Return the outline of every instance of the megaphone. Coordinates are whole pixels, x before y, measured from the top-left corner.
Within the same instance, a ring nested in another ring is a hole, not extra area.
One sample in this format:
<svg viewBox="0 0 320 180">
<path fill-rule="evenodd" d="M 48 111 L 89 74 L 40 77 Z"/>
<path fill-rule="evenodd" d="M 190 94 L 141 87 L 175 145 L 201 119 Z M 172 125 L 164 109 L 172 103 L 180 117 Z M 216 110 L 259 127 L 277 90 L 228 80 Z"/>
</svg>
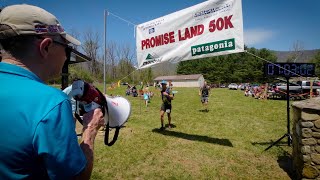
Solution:
<svg viewBox="0 0 320 180">
<path fill-rule="evenodd" d="M 128 119 L 130 115 L 131 111 L 131 106 L 128 100 L 124 98 L 119 96 L 113 97 L 105 96 L 107 106 L 106 104 L 105 109 L 106 109 L 105 122 L 106 126 L 105 135 L 104 141 L 105 145 L 112 146 L 116 141 L 121 127 Z M 109 128 L 115 128 L 115 132 L 112 141 L 109 142 Z"/>
<path fill-rule="evenodd" d="M 105 124 L 108 124 L 109 122 L 109 127 L 114 128 L 123 126 L 124 123 L 126 123 L 131 113 L 131 107 L 130 102 L 126 99 L 120 96 L 112 97 L 106 95 L 105 97 L 107 102 L 107 114 L 105 117 Z"/>
<path fill-rule="evenodd" d="M 110 97 L 101 93 L 101 91 L 92 85 L 81 80 L 75 80 L 72 85 L 72 95 L 74 99 L 82 103 L 83 111 L 88 112 L 97 108 L 101 108 L 104 115 L 105 124 L 106 128 L 105 133 L 105 137 L 104 141 L 106 145 L 111 146 L 116 142 L 120 129 L 123 125 L 128 119 L 130 115 L 131 111 L 131 106 L 128 100 L 122 97 L 118 96 L 114 97 Z M 112 141 L 109 143 L 109 128 L 115 128 L 116 130 Z M 75 115 L 82 125 L 82 119 L 76 112 Z"/>
</svg>

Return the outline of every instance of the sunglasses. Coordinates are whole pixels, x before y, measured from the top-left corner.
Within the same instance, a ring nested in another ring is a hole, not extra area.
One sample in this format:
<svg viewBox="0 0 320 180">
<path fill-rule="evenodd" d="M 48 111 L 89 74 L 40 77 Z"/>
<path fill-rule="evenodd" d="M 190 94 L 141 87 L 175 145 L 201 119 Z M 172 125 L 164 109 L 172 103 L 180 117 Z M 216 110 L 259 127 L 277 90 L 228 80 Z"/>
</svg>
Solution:
<svg viewBox="0 0 320 180">
<path fill-rule="evenodd" d="M 67 57 L 70 57 L 71 52 L 73 51 L 73 47 L 65 43 L 60 42 L 52 39 L 53 42 L 62 46 L 65 47 L 65 52 Z"/>
<path fill-rule="evenodd" d="M 75 49 L 71 46 L 65 43 L 58 41 L 55 40 L 51 38 L 53 42 L 64 47 L 65 47 L 65 51 L 68 62 L 66 63 L 82 62 L 91 61 L 91 58 L 81 53 Z M 37 36 L 38 39 L 42 39 L 43 41 L 44 37 L 38 36 Z"/>
<path fill-rule="evenodd" d="M 69 59 L 72 51 L 74 50 L 73 47 L 65 43 L 57 41 L 51 38 L 53 42 L 64 47 L 65 47 L 65 52 L 67 57 L 69 57 L 66 59 Z M 37 38 L 42 40 L 46 37 L 37 36 Z"/>
</svg>

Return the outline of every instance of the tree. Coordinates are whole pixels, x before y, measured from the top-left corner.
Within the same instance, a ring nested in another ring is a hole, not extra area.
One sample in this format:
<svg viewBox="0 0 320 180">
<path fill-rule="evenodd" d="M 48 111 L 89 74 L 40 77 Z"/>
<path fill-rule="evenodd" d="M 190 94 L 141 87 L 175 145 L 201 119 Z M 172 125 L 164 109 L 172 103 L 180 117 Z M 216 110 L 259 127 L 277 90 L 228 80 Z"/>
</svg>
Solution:
<svg viewBox="0 0 320 180">
<path fill-rule="evenodd" d="M 203 74 L 205 78 L 208 82 L 215 83 L 229 83 L 233 82 L 237 83 L 246 82 L 264 82 L 270 80 L 264 76 L 264 64 L 266 63 L 263 59 L 268 60 L 266 61 L 276 62 L 276 58 L 275 54 L 268 50 L 264 49 L 258 50 L 254 48 L 247 48 L 247 51 L 252 54 L 244 53 L 239 53 L 220 56 L 211 57 L 202 59 L 193 60 L 180 62 L 177 67 L 177 74 Z M 256 55 L 254 56 L 250 54 Z"/>
<path fill-rule="evenodd" d="M 316 54 L 311 61 L 313 63 L 315 63 L 316 68 L 315 69 L 315 73 L 318 78 L 320 75 L 320 50 L 318 50 Z"/>
<path fill-rule="evenodd" d="M 117 51 L 117 57 L 119 57 L 118 70 L 117 77 L 120 76 L 121 78 L 128 75 L 133 71 L 135 70 L 134 66 L 133 66 L 134 52 L 133 53 L 131 46 L 128 44 L 126 44 L 122 46 L 118 46 Z M 133 79 L 131 78 L 133 77 L 129 76 L 126 78 L 130 81 Z"/>
<path fill-rule="evenodd" d="M 304 46 L 302 42 L 298 40 L 294 42 L 292 48 L 291 52 L 288 58 L 287 57 L 287 62 L 291 62 L 295 63 L 298 59 L 301 55 L 302 56 L 304 50 Z"/>
<path fill-rule="evenodd" d="M 124 77 L 128 83 L 134 80 L 134 73 L 131 72 L 135 71 L 135 68 L 133 63 L 134 57 L 134 53 L 130 45 L 126 44 L 124 45 L 120 45 L 115 42 L 111 42 L 107 44 L 106 55 L 107 71 L 111 81 L 114 81 L 123 80 Z"/>
<path fill-rule="evenodd" d="M 135 69 L 128 59 L 121 59 L 118 64 L 117 67 L 118 79 L 119 79 L 123 80 L 121 81 L 132 82 L 133 79 L 132 76 L 129 76 Z"/>
<path fill-rule="evenodd" d="M 90 72 L 85 70 L 86 69 L 82 69 L 80 65 L 79 67 L 77 64 L 71 64 L 73 65 L 69 65 L 69 71 L 70 75 L 69 78 L 69 82 L 73 82 L 71 81 L 77 78 L 79 78 L 87 82 L 92 83 L 93 83 L 95 79 L 94 80 L 94 76 L 92 76 Z"/>
<path fill-rule="evenodd" d="M 116 70 L 117 54 L 117 44 L 114 42 L 110 42 L 107 46 L 106 53 L 106 57 L 108 58 L 106 58 L 109 65 L 109 70 L 111 79 L 113 79 L 113 81 L 116 77 Z"/>
<path fill-rule="evenodd" d="M 89 30 L 85 32 L 84 37 L 84 41 L 82 47 L 83 50 L 87 56 L 91 58 L 90 66 L 89 68 L 92 74 L 101 74 L 100 67 L 98 61 L 98 50 L 100 46 L 99 40 L 100 38 L 98 33 L 96 31 L 95 33 L 90 30 Z"/>
<path fill-rule="evenodd" d="M 71 29 L 69 32 L 70 35 L 75 38 L 79 40 L 81 35 L 80 32 L 79 32 L 75 29 Z M 71 44 L 71 45 L 74 49 L 78 50 L 79 47 L 77 45 Z"/>
</svg>

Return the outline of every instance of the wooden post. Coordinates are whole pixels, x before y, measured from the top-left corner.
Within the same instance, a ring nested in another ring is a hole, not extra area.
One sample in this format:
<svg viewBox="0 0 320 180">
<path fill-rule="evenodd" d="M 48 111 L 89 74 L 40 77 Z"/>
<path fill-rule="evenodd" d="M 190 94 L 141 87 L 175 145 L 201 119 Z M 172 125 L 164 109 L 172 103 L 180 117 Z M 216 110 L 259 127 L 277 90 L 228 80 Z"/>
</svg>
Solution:
<svg viewBox="0 0 320 180">
<path fill-rule="evenodd" d="M 313 94 L 313 82 L 314 81 L 310 80 L 310 100 L 312 98 Z"/>
<path fill-rule="evenodd" d="M 69 74 L 68 71 L 68 64 L 69 66 L 68 60 L 66 61 L 65 62 L 62 68 L 61 79 L 61 88 L 62 90 L 66 88 L 67 86 L 68 88 L 68 82 L 69 84 L 68 79 Z"/>
</svg>

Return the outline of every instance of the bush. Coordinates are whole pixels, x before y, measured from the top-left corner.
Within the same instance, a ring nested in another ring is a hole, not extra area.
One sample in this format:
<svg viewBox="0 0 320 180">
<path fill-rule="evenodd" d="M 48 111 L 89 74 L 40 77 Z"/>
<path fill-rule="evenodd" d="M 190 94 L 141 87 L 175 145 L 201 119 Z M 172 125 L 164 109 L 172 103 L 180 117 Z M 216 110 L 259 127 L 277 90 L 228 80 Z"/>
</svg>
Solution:
<svg viewBox="0 0 320 180">
<path fill-rule="evenodd" d="M 90 73 L 90 72 L 84 69 L 77 65 L 70 65 L 69 68 L 69 82 L 71 82 L 75 79 L 79 78 L 82 79 L 87 82 L 92 83 L 96 80 L 95 79 Z"/>
</svg>

